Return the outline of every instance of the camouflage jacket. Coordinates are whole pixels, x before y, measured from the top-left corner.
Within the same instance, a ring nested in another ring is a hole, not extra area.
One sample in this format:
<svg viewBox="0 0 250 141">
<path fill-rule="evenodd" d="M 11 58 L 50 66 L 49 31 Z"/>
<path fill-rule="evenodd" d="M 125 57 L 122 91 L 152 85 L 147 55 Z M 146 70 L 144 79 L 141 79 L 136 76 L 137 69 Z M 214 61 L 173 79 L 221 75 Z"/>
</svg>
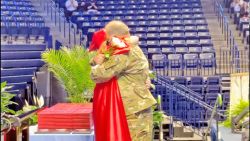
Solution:
<svg viewBox="0 0 250 141">
<path fill-rule="evenodd" d="M 127 54 L 116 55 L 112 56 L 106 61 L 103 64 L 92 67 L 91 75 L 92 79 L 97 83 L 105 82 L 109 80 L 115 76 L 118 78 L 118 83 L 122 98 L 126 113 L 126 116 L 140 111 L 150 107 L 156 103 L 156 101 L 145 84 L 146 81 L 149 76 L 149 70 L 148 61 L 139 47 L 137 43 L 134 43 L 129 53 Z"/>
</svg>

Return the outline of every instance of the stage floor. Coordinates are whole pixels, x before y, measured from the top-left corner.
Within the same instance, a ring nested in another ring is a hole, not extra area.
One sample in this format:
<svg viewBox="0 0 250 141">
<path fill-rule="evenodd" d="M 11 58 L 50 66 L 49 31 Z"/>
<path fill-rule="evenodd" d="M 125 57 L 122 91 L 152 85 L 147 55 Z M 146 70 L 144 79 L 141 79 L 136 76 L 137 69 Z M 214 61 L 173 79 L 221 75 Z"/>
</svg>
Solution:
<svg viewBox="0 0 250 141">
<path fill-rule="evenodd" d="M 90 132 L 92 133 L 81 134 L 77 133 L 78 134 L 72 133 L 67 133 L 69 134 L 61 133 L 46 133 L 48 134 L 42 133 L 36 133 L 37 131 L 37 125 L 35 126 L 30 126 L 29 130 L 29 140 L 32 141 L 94 141 L 94 131 Z"/>
<path fill-rule="evenodd" d="M 234 134 L 232 133 L 230 128 L 226 128 L 222 126 L 219 126 L 219 131 L 221 134 L 221 138 L 222 136 L 223 141 L 241 141 L 242 135 L 240 134 Z"/>
</svg>

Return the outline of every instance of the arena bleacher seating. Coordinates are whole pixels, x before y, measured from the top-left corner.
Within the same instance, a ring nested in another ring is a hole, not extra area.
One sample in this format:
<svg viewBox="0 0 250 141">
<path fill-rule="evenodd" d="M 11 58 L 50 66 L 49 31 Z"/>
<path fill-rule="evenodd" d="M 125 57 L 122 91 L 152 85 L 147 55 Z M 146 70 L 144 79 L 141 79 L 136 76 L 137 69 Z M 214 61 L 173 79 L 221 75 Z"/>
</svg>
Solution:
<svg viewBox="0 0 250 141">
<path fill-rule="evenodd" d="M 201 101 L 209 105 L 214 106 L 218 94 L 222 94 L 223 105 L 218 109 L 222 111 L 228 109 L 229 99 L 229 92 L 222 92 L 221 80 L 221 76 L 214 76 L 216 73 L 216 52 L 214 48 L 208 28 L 207 22 L 203 14 L 200 0 L 133 0 L 129 1 L 121 0 L 99 0 L 95 2 L 98 7 L 99 14 L 88 14 L 82 11 L 77 11 L 72 14 L 71 21 L 77 25 L 77 28 L 82 30 L 82 34 L 87 36 L 87 47 L 91 41 L 93 33 L 99 29 L 104 27 L 106 23 L 114 19 L 123 21 L 129 26 L 131 34 L 139 37 L 139 45 L 151 64 L 151 69 L 155 71 L 159 74 L 165 76 L 171 86 L 176 86 L 175 82 L 179 84 Z M 45 26 L 44 20 L 36 11 L 29 0 L 1 0 L 1 42 L 1 78 L 1 82 L 7 81 L 9 85 L 13 85 L 11 92 L 18 94 L 22 93 L 31 85 L 34 74 L 44 63 L 41 59 L 41 53 L 50 46 L 48 42 L 51 38 L 49 28 Z M 162 108 L 166 114 L 178 118 L 185 123 L 196 121 L 201 121 L 201 123 L 206 123 L 209 119 L 212 113 L 196 103 L 187 100 L 175 92 L 163 85 L 158 84 L 155 82 L 156 89 L 152 91 L 156 98 L 158 94 L 162 96 Z M 57 0 L 60 7 L 64 7 L 65 0 Z M 174 113 L 170 113 L 170 104 L 173 104 Z M 175 94 L 172 98 L 169 94 Z M 207 126 L 205 124 L 195 126 Z M 62 45 L 57 42 L 58 46 Z"/>
<path fill-rule="evenodd" d="M 142 50 L 151 62 L 152 68 L 159 74 L 171 77 L 172 80 L 181 84 L 190 90 L 197 93 L 201 96 L 201 100 L 210 105 L 213 106 L 217 97 L 218 93 L 222 93 L 221 88 L 220 81 L 215 84 L 215 80 L 221 80 L 220 77 L 210 77 L 215 75 L 216 63 L 216 53 L 212 43 L 206 20 L 203 14 L 200 0 L 151 0 L 129 1 L 110 1 L 97 1 L 96 3 L 100 12 L 99 14 L 87 14 L 81 11 L 74 12 L 71 19 L 73 23 L 76 23 L 77 27 L 83 31 L 82 33 L 88 36 L 88 44 L 91 40 L 93 33 L 104 26 L 108 22 L 114 19 L 123 21 L 129 26 L 131 34 L 134 35 L 139 36 L 139 44 Z M 206 121 L 210 118 L 211 113 L 202 108 L 198 105 L 180 99 L 179 101 L 175 101 L 175 106 L 178 107 L 178 111 L 175 115 L 189 120 Z M 157 98 L 157 94 L 161 94 L 163 110 L 168 114 L 170 99 L 168 93 L 169 93 L 164 86 L 158 85 L 156 83 L 156 88 L 153 95 Z M 221 109 L 225 110 L 229 101 L 229 93 L 223 93 L 223 97 L 225 100 Z M 180 116 L 182 113 L 186 113 L 184 110 L 186 105 L 190 111 L 190 115 Z"/>
<path fill-rule="evenodd" d="M 130 28 L 131 34 L 135 35 L 140 37 L 140 47 L 143 48 L 145 54 L 150 59 L 152 59 L 152 55 L 157 54 L 167 54 L 168 65 L 175 64 L 164 68 L 172 72 L 172 69 L 184 69 L 180 73 L 171 75 L 183 75 L 190 74 L 185 71 L 186 69 L 193 68 L 198 73 L 192 73 L 192 75 L 207 74 L 215 74 L 215 69 L 216 65 L 215 60 L 215 53 L 208 29 L 206 20 L 203 14 L 201 4 L 199 0 L 181 0 L 177 1 L 173 0 L 168 1 L 164 0 L 157 1 L 153 0 L 147 1 L 141 0 L 139 1 L 97 1 L 96 3 L 100 12 L 99 14 L 89 14 L 79 11 L 74 12 L 72 18 L 72 22 L 76 23 L 78 28 L 83 30 L 83 34 L 87 35 L 89 44 L 90 43 L 93 32 L 103 27 L 110 20 L 116 19 L 124 21 Z M 203 70 L 201 72 L 208 72 L 206 73 L 201 73 L 197 71 L 199 69 Z M 174 58 L 173 63 L 171 58 Z M 187 54 L 193 54 L 191 55 L 185 55 Z M 191 61 L 193 61 L 191 65 Z"/>
<path fill-rule="evenodd" d="M 229 100 L 229 93 L 227 92 L 222 92 L 221 89 L 221 77 L 217 76 L 211 76 L 207 77 L 199 76 L 193 76 L 189 77 L 181 76 L 177 76 L 175 77 L 167 77 L 166 79 L 170 80 L 171 83 L 176 82 L 194 92 L 193 94 L 197 94 L 199 99 L 212 106 L 214 105 L 218 94 L 222 94 L 223 101 L 223 105 L 219 109 L 219 110 L 224 111 L 228 108 Z M 170 97 L 170 93 L 173 93 L 165 87 L 161 85 L 156 85 L 156 89 L 153 93 L 156 97 L 158 93 L 159 94 L 163 94 L 162 97 L 162 107 L 165 112 L 169 114 L 170 106 L 169 104 L 171 100 L 174 100 L 174 108 L 178 108 L 177 113 L 173 113 L 176 114 L 180 114 L 178 115 L 180 118 L 184 118 L 186 119 L 190 121 L 188 122 L 196 121 L 200 121 L 201 124 L 198 126 L 206 126 L 209 119 L 211 115 L 211 113 L 205 109 L 191 102 L 189 102 L 181 97 L 176 95 L 176 97 Z M 192 115 L 181 115 L 181 113 L 186 113 L 186 110 L 193 110 L 189 112 L 193 114 L 195 113 L 197 114 L 196 116 Z M 220 120 L 224 120 L 226 118 L 220 118 Z"/>
<path fill-rule="evenodd" d="M 22 0 L 18 1 L 14 0 L 1 0 L 1 82 L 7 81 L 8 85 L 13 86 L 9 91 L 16 94 L 22 94 L 27 93 L 27 88 L 29 85 L 29 90 L 31 90 L 32 80 L 35 70 L 36 72 L 44 63 L 41 59 L 41 54 L 46 48 L 50 47 L 51 36 L 49 34 L 49 28 L 45 26 L 44 20 L 38 13 L 35 9 L 30 1 L 26 0 Z"/>
</svg>

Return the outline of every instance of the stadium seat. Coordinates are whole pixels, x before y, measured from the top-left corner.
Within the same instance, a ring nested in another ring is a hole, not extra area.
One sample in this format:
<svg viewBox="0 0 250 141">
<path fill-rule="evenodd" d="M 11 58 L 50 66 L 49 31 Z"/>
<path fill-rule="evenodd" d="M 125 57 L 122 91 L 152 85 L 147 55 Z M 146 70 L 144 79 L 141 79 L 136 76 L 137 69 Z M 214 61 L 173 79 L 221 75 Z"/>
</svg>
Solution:
<svg viewBox="0 0 250 141">
<path fill-rule="evenodd" d="M 152 59 L 152 55 L 155 54 L 161 54 L 161 49 L 159 48 L 148 48 L 148 53 L 151 57 L 148 59 Z"/>
<path fill-rule="evenodd" d="M 202 53 L 198 56 L 200 57 L 201 73 L 203 75 L 211 74 L 215 74 L 216 64 L 215 58 L 213 53 Z"/>
<path fill-rule="evenodd" d="M 186 41 L 184 40 L 173 40 L 173 46 L 177 47 L 182 46 L 186 46 Z"/>
<path fill-rule="evenodd" d="M 176 47 L 176 54 L 184 54 L 188 53 L 188 48 L 186 47 Z"/>
<path fill-rule="evenodd" d="M 136 33 L 146 33 L 147 29 L 146 27 L 136 27 L 135 30 Z"/>
<path fill-rule="evenodd" d="M 203 96 L 204 96 L 204 86 L 202 85 L 189 85 L 188 88 L 189 88 L 193 91 Z"/>
<path fill-rule="evenodd" d="M 41 51 L 21 51 L 23 52 L 19 51 L 14 51 L 16 52 L 1 52 L 1 60 L 5 60 L 18 59 L 36 59 L 41 58 Z"/>
<path fill-rule="evenodd" d="M 147 33 L 147 39 L 150 40 L 159 40 L 159 34 L 157 33 Z"/>
<path fill-rule="evenodd" d="M 186 32 L 197 32 L 197 30 L 196 26 L 192 25 L 188 25 L 184 27 Z"/>
<path fill-rule="evenodd" d="M 45 64 L 44 63 L 41 59 L 19 59 L 17 60 L 1 60 L 1 67 L 6 68 L 13 68 L 17 67 L 15 68 L 22 67 L 20 68 L 25 67 L 40 67 Z"/>
<path fill-rule="evenodd" d="M 173 47 L 173 44 L 171 40 L 160 40 L 160 47 L 162 48 L 166 48 Z"/>
<path fill-rule="evenodd" d="M 160 32 L 163 33 L 172 33 L 173 32 L 171 27 L 167 26 L 161 26 L 160 28 Z"/>
<path fill-rule="evenodd" d="M 198 54 L 184 54 L 183 59 L 184 57 L 184 61 L 185 67 L 186 69 L 190 68 L 194 69 L 192 68 L 196 68 L 197 72 L 198 71 L 199 61 Z"/>
<path fill-rule="evenodd" d="M 219 76 L 209 76 L 211 77 L 207 77 L 206 84 L 209 85 L 220 85 L 221 84 L 221 80 Z"/>
<path fill-rule="evenodd" d="M 184 24 L 182 20 L 172 20 L 173 27 L 174 26 L 182 26 Z"/>
<path fill-rule="evenodd" d="M 124 19 L 126 21 L 132 21 L 137 17 L 133 16 L 125 16 Z"/>
<path fill-rule="evenodd" d="M 23 75 L 31 75 L 39 68 L 35 67 L 31 67 L 27 68 L 17 68 L 3 69 L 1 71 L 1 76 L 8 76 Z"/>
<path fill-rule="evenodd" d="M 184 32 L 185 30 L 184 26 L 173 26 L 172 28 L 173 32 Z"/>
<path fill-rule="evenodd" d="M 209 31 L 207 26 L 205 25 L 198 25 L 197 28 L 198 32 L 208 32 Z"/>
<path fill-rule="evenodd" d="M 198 32 L 198 35 L 200 39 L 211 39 L 211 34 L 210 36 L 209 32 Z"/>
<path fill-rule="evenodd" d="M 139 25 L 137 26 L 146 27 L 150 24 L 146 21 L 140 21 L 137 23 Z"/>
<path fill-rule="evenodd" d="M 160 40 L 172 40 L 172 33 L 160 33 Z"/>
<path fill-rule="evenodd" d="M 206 101 L 209 100 L 216 100 L 217 96 L 217 95 L 221 93 L 221 90 L 220 85 L 208 85 L 206 89 Z"/>
<path fill-rule="evenodd" d="M 186 40 L 187 47 L 188 46 L 194 46 L 195 48 L 195 46 L 199 47 L 200 45 L 200 43 L 198 39 L 190 39 Z"/>
<path fill-rule="evenodd" d="M 146 55 L 144 56 L 148 56 L 148 52 L 147 48 L 141 48 L 142 52 Z"/>
<path fill-rule="evenodd" d="M 129 27 L 133 27 L 132 28 L 137 26 L 137 23 L 134 21 L 128 21 L 127 24 Z"/>
<path fill-rule="evenodd" d="M 150 48 L 159 48 L 160 46 L 160 44 L 158 40 L 147 40 L 147 47 Z"/>
<path fill-rule="evenodd" d="M 150 15 L 148 15 L 147 19 L 150 20 L 154 20 L 158 22 L 158 15 L 153 15 L 151 14 L 157 14 L 155 13 L 149 13 L 153 11 L 151 10 L 150 10 L 147 12 L 152 15 Z M 158 25 L 160 23 L 154 23 Z M 154 11 L 156 11 L 155 9 Z"/>
<path fill-rule="evenodd" d="M 3 52 L 10 51 L 44 51 L 46 48 L 46 44 L 39 44 L 35 45 L 33 44 L 19 45 L 15 45 L 10 44 L 6 45 L 1 45 L 1 51 L 5 51 Z"/>
<path fill-rule="evenodd" d="M 205 53 L 215 53 L 215 51 L 213 47 L 211 46 L 203 46 L 202 48 L 202 52 Z"/>
<path fill-rule="evenodd" d="M 202 14 L 195 14 L 193 15 L 195 19 L 204 19 L 204 15 Z"/>
<path fill-rule="evenodd" d="M 200 54 L 202 51 L 201 47 L 189 47 L 189 53 L 193 53 Z"/>
<path fill-rule="evenodd" d="M 172 39 L 175 40 L 180 40 L 178 39 L 182 40 L 185 40 L 185 37 L 184 32 L 176 32 L 172 33 Z"/>
<path fill-rule="evenodd" d="M 168 57 L 169 62 L 168 65 L 169 63 L 168 69 L 169 67 L 169 72 L 167 73 L 171 75 L 169 76 L 181 76 L 183 75 L 182 70 L 183 66 L 182 55 L 180 54 L 169 54 Z"/>
<path fill-rule="evenodd" d="M 182 19 L 184 20 L 193 20 L 194 18 L 192 15 L 187 13 L 188 14 L 182 14 Z M 192 24 L 189 22 L 190 25 L 194 25 L 194 23 Z M 183 13 L 185 13 L 184 11 Z M 192 21 L 192 22 L 193 22 L 194 21 Z M 186 21 L 186 23 L 187 23 L 187 22 Z"/>
<path fill-rule="evenodd" d="M 200 39 L 200 45 L 203 46 L 212 46 L 213 44 L 211 39 Z"/>
<path fill-rule="evenodd" d="M 1 77 L 1 82 L 7 81 L 5 82 L 9 83 L 13 83 L 28 82 L 32 82 L 32 79 L 33 75 L 21 75 L 17 76 L 7 76 Z"/>
<path fill-rule="evenodd" d="M 152 62 L 153 68 L 164 68 L 164 70 L 166 66 L 167 68 L 167 58 L 165 54 L 153 54 L 152 57 Z"/>
<path fill-rule="evenodd" d="M 206 26 L 207 24 L 206 20 L 204 19 L 196 19 L 195 21 L 196 25 Z"/>
<path fill-rule="evenodd" d="M 185 35 L 186 39 L 199 39 L 197 33 L 198 32 L 187 32 L 186 30 Z"/>
<path fill-rule="evenodd" d="M 170 19 L 168 15 L 166 15 L 163 13 L 159 15 L 158 20 L 162 21 L 168 21 Z M 168 25 L 170 24 L 165 24 Z M 160 12 L 161 12 L 161 11 L 160 10 Z M 165 22 L 163 22 L 163 23 L 164 23 Z"/>
<path fill-rule="evenodd" d="M 137 15 L 135 19 L 133 20 L 147 20 L 147 16 L 143 15 Z"/>
<path fill-rule="evenodd" d="M 148 27 L 147 30 L 148 33 L 158 33 L 159 32 L 159 28 L 157 27 Z"/>
<path fill-rule="evenodd" d="M 147 44 L 146 41 L 144 41 L 140 40 L 139 42 L 139 46 L 142 48 L 147 48 Z"/>
<path fill-rule="evenodd" d="M 203 85 L 204 83 L 203 77 L 201 76 L 192 76 L 190 79 L 190 85 Z"/>
<path fill-rule="evenodd" d="M 187 84 L 187 78 L 182 76 L 178 76 L 174 78 L 174 81 L 178 83 L 179 84 L 186 86 Z"/>
<path fill-rule="evenodd" d="M 169 47 L 165 47 L 163 48 L 162 49 L 162 53 L 167 55 L 172 54 L 176 53 L 175 52 L 175 48 Z"/>
<path fill-rule="evenodd" d="M 102 21 L 101 17 L 97 16 L 94 16 L 89 19 L 93 22 L 101 22 Z"/>
</svg>

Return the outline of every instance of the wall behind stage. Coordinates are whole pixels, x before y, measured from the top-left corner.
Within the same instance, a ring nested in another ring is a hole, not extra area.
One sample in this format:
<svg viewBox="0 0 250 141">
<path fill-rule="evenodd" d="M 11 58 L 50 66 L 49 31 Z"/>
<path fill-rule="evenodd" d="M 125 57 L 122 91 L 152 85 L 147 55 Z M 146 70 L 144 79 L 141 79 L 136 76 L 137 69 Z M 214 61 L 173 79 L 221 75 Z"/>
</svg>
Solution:
<svg viewBox="0 0 250 141">
<path fill-rule="evenodd" d="M 234 73 L 236 74 L 231 74 L 231 78 L 230 93 L 230 109 L 232 109 L 233 105 L 234 105 L 239 102 L 240 99 L 244 99 L 242 100 L 247 101 L 249 100 L 249 73 Z"/>
</svg>

